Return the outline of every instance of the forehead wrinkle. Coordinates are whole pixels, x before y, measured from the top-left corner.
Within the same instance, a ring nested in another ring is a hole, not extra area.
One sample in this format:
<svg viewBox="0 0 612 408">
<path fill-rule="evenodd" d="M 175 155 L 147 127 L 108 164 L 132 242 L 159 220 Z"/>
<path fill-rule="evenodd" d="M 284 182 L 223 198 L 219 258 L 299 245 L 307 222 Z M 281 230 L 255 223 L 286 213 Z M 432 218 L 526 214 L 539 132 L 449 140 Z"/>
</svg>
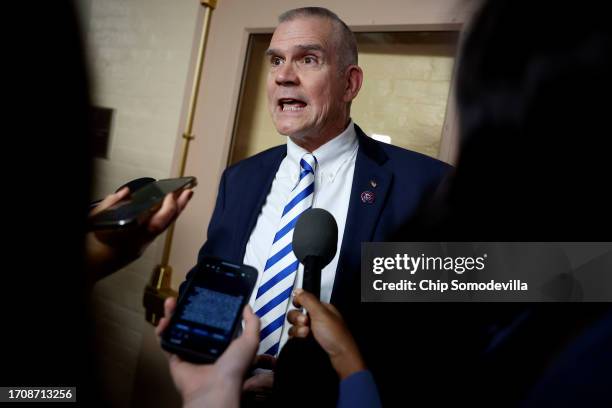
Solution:
<svg viewBox="0 0 612 408">
<path fill-rule="evenodd" d="M 300 44 L 293 47 L 304 52 L 305 51 L 318 51 L 325 54 L 326 50 L 322 45 L 318 44 Z"/>
</svg>

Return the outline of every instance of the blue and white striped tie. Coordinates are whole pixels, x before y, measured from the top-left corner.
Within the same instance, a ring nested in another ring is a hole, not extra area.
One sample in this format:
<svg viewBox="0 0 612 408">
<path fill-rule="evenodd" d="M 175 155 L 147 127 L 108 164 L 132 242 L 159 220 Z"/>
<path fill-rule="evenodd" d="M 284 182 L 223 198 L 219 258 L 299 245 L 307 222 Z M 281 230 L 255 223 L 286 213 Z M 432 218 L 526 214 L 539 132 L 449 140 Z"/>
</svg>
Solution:
<svg viewBox="0 0 612 408">
<path fill-rule="evenodd" d="M 269 257 L 265 265 L 260 285 L 256 296 L 255 307 L 255 312 L 261 320 L 260 344 L 258 354 L 267 354 L 275 356 L 279 350 L 280 340 L 291 293 L 294 285 L 299 263 L 292 250 L 292 240 L 294 227 L 301 214 L 312 206 L 313 200 L 315 180 L 314 173 L 317 161 L 313 155 L 309 153 L 304 155 L 300 162 L 301 171 L 299 181 L 291 192 L 289 200 L 282 213 L 278 231 L 274 238 Z"/>
</svg>

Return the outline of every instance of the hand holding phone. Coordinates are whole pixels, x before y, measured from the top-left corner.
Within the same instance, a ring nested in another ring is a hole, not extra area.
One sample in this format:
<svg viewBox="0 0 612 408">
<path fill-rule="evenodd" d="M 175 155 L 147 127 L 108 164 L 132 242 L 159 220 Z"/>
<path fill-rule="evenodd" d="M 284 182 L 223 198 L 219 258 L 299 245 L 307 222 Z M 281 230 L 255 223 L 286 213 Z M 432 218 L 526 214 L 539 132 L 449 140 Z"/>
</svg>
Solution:
<svg viewBox="0 0 612 408">
<path fill-rule="evenodd" d="M 140 256 L 146 247 L 178 217 L 188 203 L 193 193 L 190 189 L 179 194 L 168 194 L 162 199 L 161 204 L 152 206 L 158 209 L 142 220 L 133 222 L 134 228 L 104 228 L 86 234 L 86 254 L 87 268 L 90 272 L 91 281 L 96 281 L 119 269 Z M 129 201 L 129 192 L 125 188 L 107 197 L 93 210 L 90 219 L 98 217 L 105 213 L 108 208 L 115 208 L 118 203 Z M 114 218 L 111 214 L 106 220 Z"/>
<path fill-rule="evenodd" d="M 168 354 L 170 372 L 176 386 L 182 397 L 184 406 L 239 406 L 245 374 L 251 365 L 259 344 L 260 321 L 248 305 L 243 310 L 244 330 L 238 338 L 232 341 L 228 348 L 217 360 L 214 364 L 194 364 L 184 360 L 174 354 Z M 176 298 L 168 298 L 164 305 L 165 317 L 160 320 L 155 331 L 159 337 L 165 331 L 176 308 Z"/>
<path fill-rule="evenodd" d="M 197 185 L 197 181 L 195 177 L 182 177 L 178 178 L 160 180 L 146 184 L 146 185 L 138 190 L 131 193 L 128 199 L 123 200 L 108 208 L 100 212 L 96 213 L 89 218 L 89 228 L 93 230 L 116 229 L 128 229 L 140 226 L 150 218 L 161 206 L 166 194 L 179 192 L 182 190 L 195 187 Z"/>
<path fill-rule="evenodd" d="M 233 264 L 213 257 L 205 257 L 199 262 L 180 299 L 173 315 L 161 338 L 162 348 L 188 361 L 195 363 L 211 363 L 221 356 L 235 337 L 240 326 L 242 312 L 249 300 L 257 279 L 257 271 L 250 266 Z"/>
</svg>

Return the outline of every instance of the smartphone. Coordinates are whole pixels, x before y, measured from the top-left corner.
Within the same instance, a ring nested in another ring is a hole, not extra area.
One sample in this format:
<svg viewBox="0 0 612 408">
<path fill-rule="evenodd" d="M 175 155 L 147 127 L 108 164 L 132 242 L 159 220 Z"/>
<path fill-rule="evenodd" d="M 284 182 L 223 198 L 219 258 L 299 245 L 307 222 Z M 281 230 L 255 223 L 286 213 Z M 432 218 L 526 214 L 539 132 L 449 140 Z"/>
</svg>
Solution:
<svg viewBox="0 0 612 408">
<path fill-rule="evenodd" d="M 251 266 L 235 264 L 211 257 L 205 257 L 198 264 L 184 291 L 179 300 L 169 325 L 162 334 L 161 346 L 167 351 L 176 354 L 185 360 L 195 363 L 212 363 L 223 353 L 237 334 L 241 323 L 243 310 L 250 298 L 257 280 L 257 270 Z"/>
<path fill-rule="evenodd" d="M 197 181 L 195 177 L 183 177 L 179 178 L 165 179 L 149 183 L 136 191 L 130 193 L 130 197 L 89 218 L 89 230 L 129 228 L 138 226 L 145 222 L 151 215 L 161 207 L 164 198 L 167 194 L 188 188 L 192 188 L 197 185 Z"/>
</svg>

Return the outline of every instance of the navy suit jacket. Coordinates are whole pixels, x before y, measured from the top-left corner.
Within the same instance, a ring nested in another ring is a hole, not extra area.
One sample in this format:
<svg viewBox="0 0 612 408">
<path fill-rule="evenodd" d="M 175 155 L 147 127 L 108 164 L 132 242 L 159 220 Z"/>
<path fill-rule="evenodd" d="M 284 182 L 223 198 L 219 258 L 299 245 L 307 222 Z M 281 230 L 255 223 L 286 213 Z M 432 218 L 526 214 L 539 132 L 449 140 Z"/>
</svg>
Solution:
<svg viewBox="0 0 612 408">
<path fill-rule="evenodd" d="M 451 167 L 440 161 L 421 154 L 379 142 L 367 136 L 359 127 L 355 125 L 359 144 L 345 229 L 333 288 L 331 301 L 343 314 L 348 313 L 353 302 L 360 302 L 360 262 L 361 242 L 388 240 L 415 212 L 422 200 L 435 190 Z M 209 226 L 207 240 L 199 252 L 198 261 L 205 255 L 217 256 L 233 262 L 242 263 L 248 240 L 254 228 L 278 169 L 287 151 L 286 144 L 267 150 L 227 168 L 221 178 L 217 201 Z M 374 200 L 370 203 L 362 201 L 361 194 L 366 191 L 374 192 Z"/>
</svg>

